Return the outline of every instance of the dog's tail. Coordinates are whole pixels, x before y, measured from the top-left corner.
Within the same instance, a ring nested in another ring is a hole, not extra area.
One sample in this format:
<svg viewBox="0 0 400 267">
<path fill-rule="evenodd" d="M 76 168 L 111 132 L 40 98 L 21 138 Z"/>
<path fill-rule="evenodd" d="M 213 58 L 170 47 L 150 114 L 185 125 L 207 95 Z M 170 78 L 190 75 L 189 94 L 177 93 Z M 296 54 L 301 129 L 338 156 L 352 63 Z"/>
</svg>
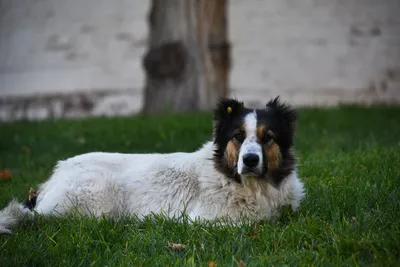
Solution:
<svg viewBox="0 0 400 267">
<path fill-rule="evenodd" d="M 4 209 L 0 211 L 0 234 L 10 234 L 12 228 L 16 226 L 22 221 L 28 218 L 33 218 L 33 209 L 36 204 L 36 192 L 31 188 L 29 193 L 29 197 L 24 203 L 20 203 L 15 199 L 10 202 Z"/>
<path fill-rule="evenodd" d="M 27 217 L 33 215 L 32 211 L 27 207 L 15 200 L 12 200 L 8 205 L 7 207 L 0 211 L 0 234 L 9 234 L 11 233 L 11 229 Z"/>
</svg>

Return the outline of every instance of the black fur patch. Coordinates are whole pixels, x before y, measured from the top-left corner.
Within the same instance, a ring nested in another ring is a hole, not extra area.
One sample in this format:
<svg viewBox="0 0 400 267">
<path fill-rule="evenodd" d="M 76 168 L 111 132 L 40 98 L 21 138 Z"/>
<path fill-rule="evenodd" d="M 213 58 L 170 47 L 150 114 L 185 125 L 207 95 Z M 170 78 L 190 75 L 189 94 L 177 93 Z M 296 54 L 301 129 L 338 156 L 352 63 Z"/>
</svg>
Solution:
<svg viewBox="0 0 400 267">
<path fill-rule="evenodd" d="M 25 207 L 23 208 L 28 208 L 32 211 L 36 205 L 37 199 L 37 192 L 32 188 L 30 188 L 29 192 L 28 199 L 25 200 L 22 205 Z"/>
<path fill-rule="evenodd" d="M 296 163 L 296 158 L 292 150 L 296 126 L 297 115 L 295 110 L 288 105 L 280 101 L 278 97 L 268 102 L 265 109 L 256 109 L 258 125 L 264 125 L 274 133 L 274 141 L 279 146 L 282 157 L 282 161 L 277 169 L 269 170 L 267 166 L 264 166 L 262 177 L 268 179 L 273 184 L 278 186 L 284 178 L 293 171 Z M 216 146 L 214 153 L 214 160 L 216 168 L 222 173 L 238 182 L 242 182 L 237 171 L 237 167 L 232 168 L 228 163 L 225 157 L 225 152 L 227 144 L 233 137 L 234 131 L 240 127 L 243 123 L 244 117 L 254 110 L 243 107 L 243 102 L 234 99 L 222 99 L 219 103 L 214 111 L 214 124 L 213 135 Z"/>
<path fill-rule="evenodd" d="M 224 156 L 226 147 L 228 143 L 232 138 L 234 130 L 238 128 L 243 122 L 244 115 L 252 111 L 244 107 L 243 103 L 235 99 L 221 99 L 214 111 L 214 130 L 213 128 L 214 143 L 218 146 L 214 152 L 214 158 L 215 166 L 219 171 L 223 173 L 227 176 L 237 181 L 237 182 L 241 182 L 240 177 L 235 168 L 230 167 L 227 160 Z M 230 113 L 228 110 L 229 107 Z"/>
<path fill-rule="evenodd" d="M 24 208 L 28 208 L 32 211 L 36 205 L 37 197 L 38 196 L 35 196 L 30 199 L 26 199 L 23 203 L 22 206 L 23 204 Z"/>
<path fill-rule="evenodd" d="M 266 106 L 266 115 L 260 114 L 262 116 L 258 116 L 259 120 L 267 120 L 269 124 L 269 127 L 272 131 L 277 133 L 276 137 L 278 144 L 282 150 L 286 150 L 293 146 L 296 127 L 297 117 L 297 112 L 288 105 L 284 103 L 280 102 L 279 97 L 276 98 L 268 102 Z"/>
<path fill-rule="evenodd" d="M 277 186 L 281 183 L 283 179 L 293 171 L 297 162 L 295 155 L 292 149 L 294 142 L 297 118 L 297 112 L 288 105 L 280 101 L 279 96 L 267 103 L 265 111 L 257 111 L 257 117 L 259 122 L 263 121 L 267 124 L 269 129 L 275 134 L 275 141 L 279 146 L 282 156 L 282 161 L 278 169 L 270 171 L 268 178 Z"/>
</svg>

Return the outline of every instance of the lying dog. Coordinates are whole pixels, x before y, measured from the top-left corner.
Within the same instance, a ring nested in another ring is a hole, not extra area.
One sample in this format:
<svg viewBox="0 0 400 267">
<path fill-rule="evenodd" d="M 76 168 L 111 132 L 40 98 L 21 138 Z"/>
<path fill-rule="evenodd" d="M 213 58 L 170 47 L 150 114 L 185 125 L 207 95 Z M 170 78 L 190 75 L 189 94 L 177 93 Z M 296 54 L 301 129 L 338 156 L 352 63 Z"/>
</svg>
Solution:
<svg viewBox="0 0 400 267">
<path fill-rule="evenodd" d="M 97 216 L 104 214 L 111 216 L 130 214 L 141 217 L 155 213 L 165 213 L 169 218 L 185 212 L 191 219 L 209 220 L 227 217 L 237 221 L 245 217 L 254 220 L 270 219 L 279 215 L 281 206 L 291 205 L 293 211 L 297 209 L 304 195 L 303 184 L 297 176 L 295 155 L 292 149 L 296 122 L 296 112 L 277 98 L 270 101 L 264 109 L 253 110 L 244 107 L 243 103 L 233 99 L 221 100 L 214 111 L 213 130 L 213 142 L 208 142 L 195 152 L 189 153 L 154 154 L 127 154 L 95 152 L 76 156 L 64 161 L 59 161 L 51 177 L 23 205 L 13 200 L 0 214 L 0 232 L 9 233 L 11 228 L 28 215 L 33 215 L 33 211 L 45 215 L 52 214 L 61 215 L 74 210 L 85 214 Z"/>
</svg>

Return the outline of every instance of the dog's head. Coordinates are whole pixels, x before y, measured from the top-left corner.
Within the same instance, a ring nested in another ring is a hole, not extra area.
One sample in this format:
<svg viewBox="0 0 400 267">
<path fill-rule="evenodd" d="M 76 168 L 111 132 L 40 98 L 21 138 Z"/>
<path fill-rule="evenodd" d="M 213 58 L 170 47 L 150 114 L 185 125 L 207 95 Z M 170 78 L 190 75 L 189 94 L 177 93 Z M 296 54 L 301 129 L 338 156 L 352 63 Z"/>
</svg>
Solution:
<svg viewBox="0 0 400 267">
<path fill-rule="evenodd" d="M 244 107 L 243 103 L 233 99 L 224 99 L 219 102 L 214 112 L 214 123 L 213 136 L 215 147 L 214 159 L 216 168 L 223 173 L 239 182 L 250 176 L 268 180 L 277 185 L 288 175 L 293 171 L 296 161 L 292 149 L 297 117 L 295 110 L 284 103 L 280 102 L 279 96 L 266 104 L 266 109 L 249 109 Z"/>
</svg>

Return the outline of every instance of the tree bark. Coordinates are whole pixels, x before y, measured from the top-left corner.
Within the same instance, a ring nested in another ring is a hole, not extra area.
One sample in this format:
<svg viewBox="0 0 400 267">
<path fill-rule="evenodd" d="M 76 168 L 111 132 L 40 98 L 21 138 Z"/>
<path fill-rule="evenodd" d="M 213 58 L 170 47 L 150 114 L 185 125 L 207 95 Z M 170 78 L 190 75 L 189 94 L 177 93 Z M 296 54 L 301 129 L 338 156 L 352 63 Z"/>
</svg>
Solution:
<svg viewBox="0 0 400 267">
<path fill-rule="evenodd" d="M 152 0 L 152 4 L 148 19 L 150 29 L 149 48 L 143 59 L 143 65 L 146 75 L 146 81 L 144 97 L 144 113 L 159 113 L 168 110 L 174 111 L 207 110 L 214 107 L 219 98 L 228 96 L 230 61 L 230 47 L 228 42 L 227 23 L 227 0 Z"/>
</svg>

